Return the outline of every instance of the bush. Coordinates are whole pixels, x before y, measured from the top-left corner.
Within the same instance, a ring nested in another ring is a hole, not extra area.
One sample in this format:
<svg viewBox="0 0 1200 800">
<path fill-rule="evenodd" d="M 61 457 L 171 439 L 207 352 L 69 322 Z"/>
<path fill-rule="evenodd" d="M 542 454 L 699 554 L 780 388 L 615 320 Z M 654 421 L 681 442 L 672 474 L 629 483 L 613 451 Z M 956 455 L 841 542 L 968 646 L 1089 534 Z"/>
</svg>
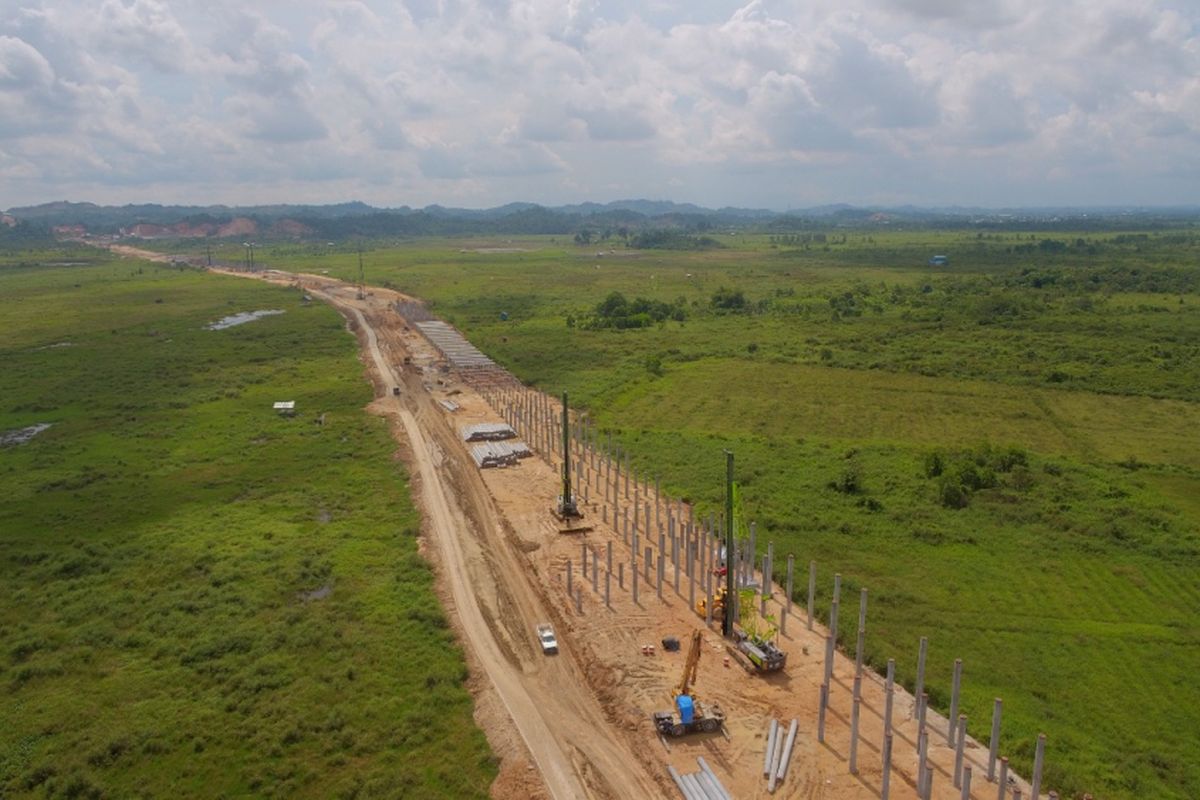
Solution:
<svg viewBox="0 0 1200 800">
<path fill-rule="evenodd" d="M 863 490 L 861 467 L 857 459 L 851 458 L 836 481 L 834 481 L 829 485 L 838 492 L 849 495 L 858 494 Z"/>
<path fill-rule="evenodd" d="M 954 476 L 943 476 L 938 488 L 939 500 L 942 506 L 955 510 L 964 508 L 969 504 L 970 492 Z"/>
<path fill-rule="evenodd" d="M 747 305 L 747 301 L 742 290 L 728 289 L 722 286 L 713 295 L 710 302 L 712 307 L 717 310 L 738 311 L 746 310 Z"/>
<path fill-rule="evenodd" d="M 677 300 L 674 305 L 637 296 L 632 302 L 619 292 L 613 291 L 594 308 L 594 315 L 582 326 L 591 329 L 627 329 L 648 327 L 668 320 L 683 321 L 686 317 L 686 312 L 681 302 Z"/>
</svg>

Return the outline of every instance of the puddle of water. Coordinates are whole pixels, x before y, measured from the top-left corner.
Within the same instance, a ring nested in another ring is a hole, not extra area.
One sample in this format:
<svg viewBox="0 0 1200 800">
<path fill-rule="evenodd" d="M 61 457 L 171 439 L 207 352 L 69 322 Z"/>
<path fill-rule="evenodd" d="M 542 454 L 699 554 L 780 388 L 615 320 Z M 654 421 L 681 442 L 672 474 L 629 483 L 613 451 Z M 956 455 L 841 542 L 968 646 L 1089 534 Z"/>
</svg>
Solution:
<svg viewBox="0 0 1200 800">
<path fill-rule="evenodd" d="M 327 584 L 311 591 L 303 591 L 298 593 L 299 598 L 306 602 L 324 599 L 332 593 L 332 587 Z"/>
<path fill-rule="evenodd" d="M 68 341 L 63 341 L 38 347 L 37 350 L 43 350 L 72 347 L 76 344 Z"/>
<path fill-rule="evenodd" d="M 7 446 L 24 444 L 42 432 L 51 427 L 52 423 L 39 423 L 28 427 L 20 429 L 16 429 L 4 432 L 0 432 L 0 446 Z"/>
<path fill-rule="evenodd" d="M 243 312 L 225 317 L 205 327 L 209 330 L 221 330 L 253 321 L 268 316 L 277 315 L 285 313 L 283 310 L 273 309 L 267 310 L 260 310 L 249 312 Z"/>
</svg>

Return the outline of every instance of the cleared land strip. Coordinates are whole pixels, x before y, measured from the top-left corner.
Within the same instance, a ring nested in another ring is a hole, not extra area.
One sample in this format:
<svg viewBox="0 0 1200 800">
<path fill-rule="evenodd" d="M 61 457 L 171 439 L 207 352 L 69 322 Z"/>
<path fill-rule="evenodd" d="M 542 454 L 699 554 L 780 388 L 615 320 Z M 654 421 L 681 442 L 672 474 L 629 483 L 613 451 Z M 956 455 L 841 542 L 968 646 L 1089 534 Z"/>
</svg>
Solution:
<svg viewBox="0 0 1200 800">
<path fill-rule="evenodd" d="M 327 283 L 319 287 L 306 282 L 306 288 L 356 320 L 377 379 L 377 396 L 398 413 L 411 454 L 410 464 L 420 487 L 419 499 L 440 554 L 440 564 L 465 638 L 524 741 L 551 795 L 556 798 L 618 798 L 663 796 L 662 787 L 644 769 L 625 737 L 606 725 L 604 712 L 569 655 L 549 661 L 527 647 L 534 623 L 550 617 L 522 565 L 514 557 L 504 536 L 503 524 L 474 466 L 467 463 L 465 452 L 416 374 L 397 375 L 384 353 L 375 327 L 389 312 L 385 303 L 355 300 L 351 291 Z M 470 548 L 479 546 L 478 536 L 488 557 L 481 560 L 469 554 Z M 403 386 L 402 394 L 396 398 L 388 393 L 389 386 Z M 393 352 L 401 345 L 393 338 L 387 344 Z"/>
<path fill-rule="evenodd" d="M 471 581 L 463 569 L 466 561 L 454 529 L 464 523 L 461 512 L 455 513 L 435 468 L 429 444 L 413 413 L 402 405 L 400 415 L 420 482 L 421 502 L 442 555 L 442 560 L 464 631 L 538 766 L 550 792 L 556 799 L 585 796 L 585 788 L 577 777 L 564 769 L 568 761 L 546 722 L 538 712 L 538 705 L 529 694 L 499 648 L 479 610 L 480 604 Z M 375 331 L 358 308 L 349 308 L 367 338 L 367 348 L 379 376 L 396 384 L 401 383 L 381 354 Z"/>
</svg>

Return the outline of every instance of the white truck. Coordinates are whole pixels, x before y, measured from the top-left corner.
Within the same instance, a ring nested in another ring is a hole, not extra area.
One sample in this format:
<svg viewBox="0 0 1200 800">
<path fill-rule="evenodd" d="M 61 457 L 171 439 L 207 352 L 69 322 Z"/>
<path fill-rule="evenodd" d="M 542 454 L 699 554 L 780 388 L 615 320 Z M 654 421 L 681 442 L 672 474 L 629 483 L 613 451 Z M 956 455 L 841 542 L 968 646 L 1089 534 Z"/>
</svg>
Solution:
<svg viewBox="0 0 1200 800">
<path fill-rule="evenodd" d="M 536 626 L 536 632 L 539 642 L 544 654 L 556 654 L 558 651 L 558 643 L 552 626 L 548 623 L 543 623 Z"/>
</svg>

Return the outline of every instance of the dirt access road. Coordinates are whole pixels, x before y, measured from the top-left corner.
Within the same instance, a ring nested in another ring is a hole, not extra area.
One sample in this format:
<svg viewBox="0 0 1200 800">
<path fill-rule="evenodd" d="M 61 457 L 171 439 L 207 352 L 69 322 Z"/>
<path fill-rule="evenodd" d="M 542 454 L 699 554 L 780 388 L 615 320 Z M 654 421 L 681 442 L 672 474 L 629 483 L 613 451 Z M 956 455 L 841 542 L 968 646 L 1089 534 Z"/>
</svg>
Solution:
<svg viewBox="0 0 1200 800">
<path fill-rule="evenodd" d="M 774 797 L 840 800 L 871 800 L 880 796 L 884 682 L 872 672 L 864 675 L 858 773 L 847 771 L 854 660 L 840 653 L 835 657 L 826 741 L 817 742 L 818 690 L 824 676 L 825 629 L 818 623 L 808 630 L 802 607 L 794 607 L 779 645 L 790 655 L 786 672 L 751 678 L 724 660 L 725 644 L 717 631 L 706 628 L 691 607 L 686 580 L 655 595 L 647 572 L 640 599 L 631 597 L 629 577 L 633 552 L 616 524 L 615 503 L 648 510 L 652 485 L 601 473 L 599 453 L 587 450 L 581 455 L 588 466 L 581 488 L 592 532 L 564 537 L 546 512 L 559 482 L 554 443 L 512 469 L 478 471 L 457 432 L 458 425 L 499 420 L 522 402 L 527 410 L 553 401 L 520 385 L 483 394 L 460 382 L 425 338 L 410 329 L 389 305 L 402 295 L 374 287 L 360 300 L 354 287 L 325 277 L 268 271 L 252 277 L 298 287 L 338 308 L 357 335 L 376 396 L 369 409 L 388 418 L 413 478 L 413 491 L 425 519 L 423 550 L 435 564 L 441 596 L 468 654 L 478 722 L 501 761 L 501 772 L 490 793 L 498 799 L 679 797 L 666 774 L 666 765 L 694 773 L 697 755 L 706 758 L 734 798 L 767 798 L 762 771 L 766 724 L 772 719 L 799 721 L 799 734 L 787 779 Z M 683 659 L 680 653 L 641 656 L 641 646 L 671 632 L 684 638 L 697 627 L 703 631 L 705 648 L 697 688 L 706 702 L 717 702 L 729 713 L 726 734 L 695 734 L 661 746 L 650 722 L 650 711 L 666 708 Z M 916 797 L 917 735 L 913 697 L 896 687 L 891 798 L 911 800 Z M 946 737 L 946 720 L 931 711 L 928 761 L 934 767 L 933 798 L 959 800 L 961 792 L 953 786 L 954 752 Z M 615 568 L 625 567 L 623 585 L 610 573 L 612 597 L 579 574 L 580 547 L 597 559 L 610 547 Z M 996 784 L 984 781 L 987 748 L 967 736 L 965 761 L 975 769 L 971 800 L 995 798 Z M 533 625 L 548 619 L 556 624 L 563 652 L 557 659 L 542 656 L 533 637 Z M 567 594 L 564 578 L 573 561 L 581 607 Z M 768 601 L 782 615 L 781 593 L 773 592 Z M 158 255 L 127 249 L 128 256 Z M 454 400 L 454 412 L 438 403 Z"/>
</svg>

